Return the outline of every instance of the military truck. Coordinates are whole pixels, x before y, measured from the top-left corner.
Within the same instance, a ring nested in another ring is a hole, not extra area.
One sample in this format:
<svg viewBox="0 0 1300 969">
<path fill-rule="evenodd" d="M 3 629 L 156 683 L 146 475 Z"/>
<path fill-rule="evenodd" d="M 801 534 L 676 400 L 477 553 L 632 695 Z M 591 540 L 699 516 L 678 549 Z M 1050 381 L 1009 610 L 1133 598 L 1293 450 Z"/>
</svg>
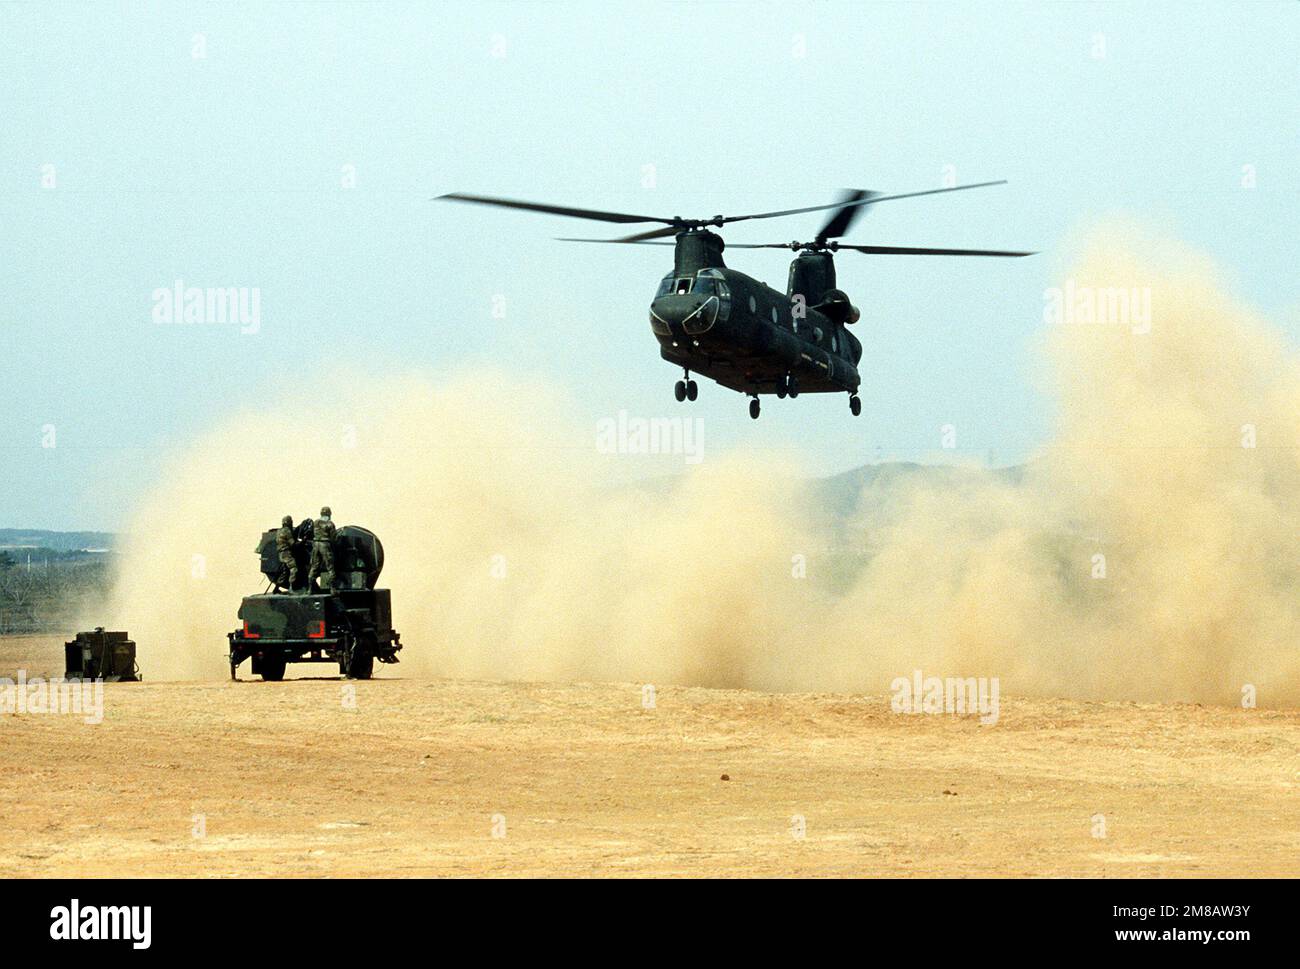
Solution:
<svg viewBox="0 0 1300 969">
<path fill-rule="evenodd" d="M 228 635 L 231 679 L 244 659 L 250 659 L 252 673 L 268 681 L 282 681 L 288 663 L 337 662 L 340 674 L 355 679 L 370 679 L 374 662 L 396 663 L 401 646 L 399 634 L 392 629 L 390 590 L 375 588 L 385 560 L 382 545 L 375 534 L 356 525 L 338 529 L 334 547 L 335 579 L 331 589 L 307 584 L 309 542 L 296 543 L 294 550 L 299 566 L 298 588 L 287 588 L 285 569 L 277 556 L 275 528 L 265 531 L 256 549 L 262 573 L 270 583 L 265 593 L 245 597 L 237 614 L 243 625 Z"/>
</svg>

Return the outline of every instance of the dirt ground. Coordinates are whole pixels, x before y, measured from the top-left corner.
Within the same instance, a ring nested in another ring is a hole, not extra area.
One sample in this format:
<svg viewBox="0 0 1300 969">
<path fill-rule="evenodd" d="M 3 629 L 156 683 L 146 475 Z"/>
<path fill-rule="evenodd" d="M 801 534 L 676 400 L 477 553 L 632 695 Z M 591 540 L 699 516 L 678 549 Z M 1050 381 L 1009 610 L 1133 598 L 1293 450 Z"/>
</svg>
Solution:
<svg viewBox="0 0 1300 969">
<path fill-rule="evenodd" d="M 1300 872 L 1300 713 L 1003 697 L 997 725 L 946 716 L 894 714 L 886 697 L 756 693 L 659 686 L 649 709 L 638 684 L 477 682 L 402 678 L 402 666 L 383 668 L 375 681 L 351 684 L 334 678 L 330 666 L 301 666 L 289 673 L 319 679 L 107 684 L 101 724 L 70 714 L 0 714 L 0 876 L 751 876 L 1293 876 Z M 36 637 L 0 640 L 0 675 L 61 673 L 61 641 Z"/>
</svg>

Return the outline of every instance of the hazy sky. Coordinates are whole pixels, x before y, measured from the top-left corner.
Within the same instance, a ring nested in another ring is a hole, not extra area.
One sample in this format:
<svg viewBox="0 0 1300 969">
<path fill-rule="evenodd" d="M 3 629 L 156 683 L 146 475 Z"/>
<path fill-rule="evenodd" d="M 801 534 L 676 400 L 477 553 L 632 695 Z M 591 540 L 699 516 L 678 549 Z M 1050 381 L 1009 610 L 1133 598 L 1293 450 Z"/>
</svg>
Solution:
<svg viewBox="0 0 1300 969">
<path fill-rule="evenodd" d="M 768 450 L 824 474 L 885 457 L 935 457 L 943 423 L 956 424 L 961 453 L 1005 463 L 1023 459 L 1050 428 L 1051 411 L 1033 376 L 1046 287 L 1058 283 L 1086 227 L 1107 214 L 1128 214 L 1212 254 L 1240 297 L 1296 331 L 1300 13 L 1296 4 L 866 4 L 522 3 L 313 3 L 197 5 L 7 4 L 0 6 L 0 216 L 4 239 L 0 411 L 0 526 L 116 529 L 171 453 L 238 409 L 321 393 L 313 383 L 411 372 L 445 374 L 486 361 L 567 386 L 588 437 L 603 416 L 682 414 L 671 393 L 679 373 L 659 359 L 645 310 L 672 250 L 559 244 L 554 235 L 601 235 L 602 225 L 428 201 L 455 189 L 670 216 L 759 211 L 829 202 L 841 186 L 903 191 L 937 187 L 952 169 L 959 182 L 1010 179 L 1004 187 L 882 204 L 858 223 L 849 242 L 1036 249 L 1043 255 L 1021 260 L 839 256 L 840 284 L 863 310 L 863 417 L 852 419 L 843 395 L 767 401 L 760 421 L 749 420 L 744 397 L 705 381 L 690 413 L 705 418 L 710 449 Z M 155 323 L 155 289 L 186 286 L 259 288 L 260 328 Z M 820 220 L 814 215 L 734 226 L 728 241 L 778 241 L 809 236 Z M 728 263 L 784 289 L 789 253 L 728 251 Z"/>
</svg>

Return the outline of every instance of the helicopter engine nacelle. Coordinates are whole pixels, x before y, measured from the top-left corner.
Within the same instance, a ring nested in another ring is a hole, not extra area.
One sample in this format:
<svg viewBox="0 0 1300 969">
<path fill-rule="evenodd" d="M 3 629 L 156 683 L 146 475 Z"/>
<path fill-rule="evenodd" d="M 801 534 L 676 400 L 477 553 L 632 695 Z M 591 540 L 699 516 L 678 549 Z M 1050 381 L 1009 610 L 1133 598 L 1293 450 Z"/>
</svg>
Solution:
<svg viewBox="0 0 1300 969">
<path fill-rule="evenodd" d="M 830 319 L 840 324 L 852 324 L 857 322 L 861 315 L 859 310 L 850 302 L 848 297 L 844 292 L 837 289 L 831 289 L 815 308 Z"/>
</svg>

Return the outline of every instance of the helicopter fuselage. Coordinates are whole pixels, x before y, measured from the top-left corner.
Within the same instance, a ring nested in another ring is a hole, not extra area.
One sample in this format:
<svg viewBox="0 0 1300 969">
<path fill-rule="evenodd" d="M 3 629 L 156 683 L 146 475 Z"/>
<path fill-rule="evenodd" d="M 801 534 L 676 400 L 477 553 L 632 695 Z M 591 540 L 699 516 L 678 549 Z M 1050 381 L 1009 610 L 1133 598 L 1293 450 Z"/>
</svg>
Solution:
<svg viewBox="0 0 1300 969">
<path fill-rule="evenodd" d="M 789 376 L 795 378 L 800 393 L 856 393 L 860 380 L 856 365 L 861 356 L 861 343 L 839 322 L 816 307 L 826 294 L 823 280 L 812 292 L 799 292 L 798 285 L 808 274 L 797 272 L 799 259 L 791 271 L 791 292 L 783 293 L 721 263 L 721 239 L 710 232 L 696 232 L 678 237 L 674 270 L 663 279 L 650 308 L 650 323 L 664 360 L 747 395 L 778 394 Z M 829 269 L 830 286 L 834 286 L 833 268 Z"/>
</svg>

